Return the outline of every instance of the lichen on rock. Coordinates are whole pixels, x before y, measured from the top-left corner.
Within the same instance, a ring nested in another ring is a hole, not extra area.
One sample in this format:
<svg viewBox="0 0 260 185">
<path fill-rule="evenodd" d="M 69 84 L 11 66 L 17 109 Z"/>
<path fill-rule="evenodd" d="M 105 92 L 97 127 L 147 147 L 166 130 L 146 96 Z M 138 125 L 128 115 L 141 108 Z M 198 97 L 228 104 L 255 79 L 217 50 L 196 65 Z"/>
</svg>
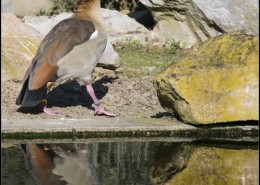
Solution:
<svg viewBox="0 0 260 185">
<path fill-rule="evenodd" d="M 4 34 L 2 37 L 2 47 L 1 58 L 2 58 L 1 62 L 3 74 L 3 79 L 8 78 L 18 80 L 22 80 L 23 78 L 24 73 L 29 65 L 36 52 L 38 46 L 40 42 L 40 39 L 32 38 L 15 34 Z"/>
<path fill-rule="evenodd" d="M 247 34 L 240 31 L 230 33 L 215 37 L 201 44 L 194 46 L 186 57 L 177 63 L 171 66 L 165 71 L 154 78 L 154 82 L 161 105 L 169 112 L 173 113 L 186 123 L 197 124 L 204 124 L 230 122 L 252 120 L 258 120 L 258 94 L 259 88 L 258 81 L 259 53 L 258 38 L 252 35 Z"/>
</svg>

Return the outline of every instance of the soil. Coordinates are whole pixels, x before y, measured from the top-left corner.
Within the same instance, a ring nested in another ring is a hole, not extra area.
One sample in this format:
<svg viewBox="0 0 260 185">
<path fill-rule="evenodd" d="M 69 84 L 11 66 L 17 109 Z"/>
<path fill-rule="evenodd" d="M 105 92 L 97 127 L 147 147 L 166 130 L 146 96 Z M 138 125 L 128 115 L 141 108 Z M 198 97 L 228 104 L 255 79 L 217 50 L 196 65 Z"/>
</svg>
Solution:
<svg viewBox="0 0 260 185">
<path fill-rule="evenodd" d="M 154 89 L 151 76 L 137 77 L 127 77 L 123 75 L 112 72 L 108 70 L 110 74 L 104 74 L 104 71 L 101 76 L 94 75 L 94 80 L 93 87 L 99 99 L 104 107 L 114 113 L 118 113 L 120 118 L 146 118 L 165 119 L 176 120 L 172 116 L 163 109 L 160 104 L 157 97 L 156 90 Z M 47 99 L 48 99 L 48 107 L 61 112 L 59 115 L 48 115 L 39 111 L 34 108 L 21 108 L 15 104 L 15 100 L 22 86 L 22 82 L 14 79 L 9 79 L 2 77 L 1 93 L 2 95 L 1 101 L 2 109 L 2 119 L 45 119 L 68 118 L 95 118 L 94 111 L 92 107 L 93 102 L 91 98 L 88 94 L 84 85 L 74 81 L 53 88 L 49 91 Z"/>
</svg>

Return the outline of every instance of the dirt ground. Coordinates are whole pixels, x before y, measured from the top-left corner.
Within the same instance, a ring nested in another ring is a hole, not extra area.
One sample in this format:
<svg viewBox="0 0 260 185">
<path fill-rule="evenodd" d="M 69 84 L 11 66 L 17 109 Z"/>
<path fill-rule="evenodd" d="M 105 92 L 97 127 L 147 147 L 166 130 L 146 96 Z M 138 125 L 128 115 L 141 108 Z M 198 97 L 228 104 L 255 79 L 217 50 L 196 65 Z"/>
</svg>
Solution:
<svg viewBox="0 0 260 185">
<path fill-rule="evenodd" d="M 159 102 L 150 76 L 130 78 L 119 74 L 108 75 L 102 74 L 99 78 L 95 78 L 93 86 L 97 96 L 101 101 L 105 108 L 115 113 L 120 113 L 119 118 L 154 118 L 176 120 L 172 116 L 167 113 L 161 106 Z M 45 119 L 68 118 L 94 118 L 94 110 L 92 107 L 93 102 L 88 94 L 84 85 L 80 85 L 77 81 L 73 81 L 66 84 L 55 87 L 48 93 L 48 107 L 61 112 L 59 115 L 49 115 L 40 112 L 33 108 L 21 108 L 15 104 L 15 100 L 22 86 L 22 82 L 15 80 L 2 78 L 1 93 L 2 119 Z"/>
</svg>

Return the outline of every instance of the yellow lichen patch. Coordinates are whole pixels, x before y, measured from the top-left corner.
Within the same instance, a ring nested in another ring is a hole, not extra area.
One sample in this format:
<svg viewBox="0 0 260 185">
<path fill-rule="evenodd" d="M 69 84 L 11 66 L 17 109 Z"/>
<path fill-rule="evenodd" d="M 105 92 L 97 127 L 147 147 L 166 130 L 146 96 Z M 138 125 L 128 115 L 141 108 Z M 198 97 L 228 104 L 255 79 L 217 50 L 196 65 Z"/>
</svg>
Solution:
<svg viewBox="0 0 260 185">
<path fill-rule="evenodd" d="M 33 39 L 26 37 L 14 34 L 3 34 L 2 37 L 2 49 L 1 58 L 2 58 L 1 62 L 3 74 L 2 77 L 5 79 L 13 79 L 22 80 L 26 70 L 37 50 L 38 45 L 39 45 L 41 40 L 39 39 Z"/>
<path fill-rule="evenodd" d="M 193 48 L 187 57 L 170 67 L 162 73 L 155 77 L 154 82 L 158 93 L 158 97 L 163 107 L 168 111 L 179 115 L 185 122 L 202 124 L 248 120 L 258 120 L 258 69 L 259 65 L 258 52 L 258 39 L 250 35 L 244 34 L 240 32 L 235 32 L 216 37 L 208 41 Z"/>
<path fill-rule="evenodd" d="M 4 55 L 1 53 L 1 61 L 2 73 L 4 76 L 7 75 L 5 76 L 9 75 L 9 77 L 14 78 L 15 76 L 15 68 L 14 70 L 13 66 L 11 66 L 9 62 L 8 63 Z"/>
</svg>

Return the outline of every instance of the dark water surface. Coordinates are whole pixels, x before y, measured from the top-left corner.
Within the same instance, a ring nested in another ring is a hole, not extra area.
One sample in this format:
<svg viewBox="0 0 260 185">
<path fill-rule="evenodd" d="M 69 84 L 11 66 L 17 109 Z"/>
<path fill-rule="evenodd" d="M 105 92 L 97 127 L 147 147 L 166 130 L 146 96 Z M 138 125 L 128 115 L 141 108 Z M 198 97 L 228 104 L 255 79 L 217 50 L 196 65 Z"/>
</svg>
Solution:
<svg viewBox="0 0 260 185">
<path fill-rule="evenodd" d="M 152 185 L 156 184 L 165 185 L 230 185 L 258 185 L 259 173 L 258 142 L 185 142 L 163 141 L 119 141 L 95 141 L 76 143 L 53 143 L 47 144 L 40 143 L 14 144 L 2 143 L 1 154 L 2 152 L 2 185 L 34 185 L 38 184 L 51 185 L 63 185 L 67 184 L 74 185 Z"/>
</svg>

